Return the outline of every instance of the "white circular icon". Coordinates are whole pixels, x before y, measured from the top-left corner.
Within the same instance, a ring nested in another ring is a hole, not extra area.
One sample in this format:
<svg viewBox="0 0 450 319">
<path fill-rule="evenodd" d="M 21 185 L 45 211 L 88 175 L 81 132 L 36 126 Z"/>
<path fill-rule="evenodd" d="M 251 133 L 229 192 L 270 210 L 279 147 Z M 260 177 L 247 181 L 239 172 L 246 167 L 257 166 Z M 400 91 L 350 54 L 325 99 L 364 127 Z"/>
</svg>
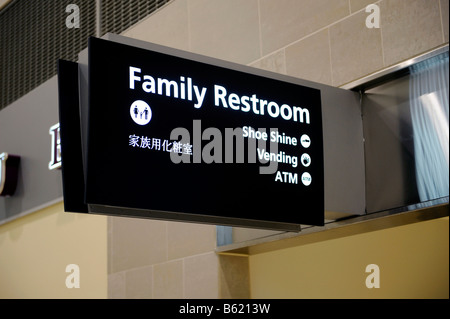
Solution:
<svg viewBox="0 0 450 319">
<path fill-rule="evenodd" d="M 303 154 L 302 154 L 301 158 L 301 162 L 304 167 L 306 167 L 310 166 L 311 162 L 311 156 L 310 158 L 309 154 L 305 153 Z"/>
<path fill-rule="evenodd" d="M 140 125 L 145 125 L 149 123 L 152 117 L 152 112 L 150 106 L 145 102 L 141 100 L 135 100 L 137 101 L 133 102 L 130 108 L 130 115 L 134 122 Z"/>
<path fill-rule="evenodd" d="M 304 172 L 301 177 L 301 179 L 302 183 L 306 186 L 309 186 L 310 185 L 312 180 L 311 176 L 308 172 Z"/>
<path fill-rule="evenodd" d="M 310 146 L 311 142 L 311 141 L 308 135 L 307 134 L 303 134 L 300 139 L 301 144 L 304 148 L 308 148 Z"/>
</svg>

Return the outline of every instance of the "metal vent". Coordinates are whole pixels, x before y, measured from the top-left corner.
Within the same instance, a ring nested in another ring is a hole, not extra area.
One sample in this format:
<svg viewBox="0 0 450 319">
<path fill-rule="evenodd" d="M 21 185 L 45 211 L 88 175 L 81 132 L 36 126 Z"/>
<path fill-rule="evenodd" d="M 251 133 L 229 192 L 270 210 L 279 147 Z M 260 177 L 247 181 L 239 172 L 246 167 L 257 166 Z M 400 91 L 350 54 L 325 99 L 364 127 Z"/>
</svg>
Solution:
<svg viewBox="0 0 450 319">
<path fill-rule="evenodd" d="M 113 0 L 32 0 L 17 0 L 12 2 L 0 11 L 0 109 L 7 106 L 56 74 L 56 62 L 58 58 L 76 62 L 78 53 L 87 46 L 88 37 L 97 35 L 97 25 L 100 26 L 100 35 L 110 32 L 120 33 L 171 0 L 141 0 L 135 1 Z M 78 4 L 80 15 L 80 28 L 66 28 L 66 19 L 70 13 L 66 13 L 66 7 L 70 4 Z M 100 8 L 100 15 L 96 14 L 96 8 Z M 96 20 L 97 15 L 101 19 L 98 24 Z"/>
<path fill-rule="evenodd" d="M 170 1 L 171 0 L 135 0 L 133 1 L 101 0 L 101 36 L 108 32 L 114 33 L 118 34 L 130 27 L 134 24 L 150 14 Z"/>
</svg>

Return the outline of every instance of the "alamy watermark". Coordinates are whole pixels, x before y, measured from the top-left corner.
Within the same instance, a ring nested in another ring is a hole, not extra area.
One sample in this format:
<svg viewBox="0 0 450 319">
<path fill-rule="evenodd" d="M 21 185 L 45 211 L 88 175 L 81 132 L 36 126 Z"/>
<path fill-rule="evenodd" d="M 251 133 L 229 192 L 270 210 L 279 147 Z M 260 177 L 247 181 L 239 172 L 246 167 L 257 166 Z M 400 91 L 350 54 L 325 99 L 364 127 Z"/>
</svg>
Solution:
<svg viewBox="0 0 450 319">
<path fill-rule="evenodd" d="M 202 129 L 201 120 L 193 120 L 192 130 L 182 127 L 177 127 L 172 130 L 168 139 L 164 139 L 158 136 L 145 136 L 133 134 L 129 134 L 129 146 L 148 150 L 169 152 L 171 161 L 176 164 L 183 163 L 203 163 L 210 164 L 215 163 L 219 164 L 244 163 L 261 163 L 259 174 L 274 174 L 278 168 L 278 163 L 290 164 L 293 168 L 297 167 L 299 160 L 297 156 L 287 154 L 283 151 L 278 152 L 278 144 L 283 143 L 298 146 L 297 137 L 291 137 L 279 132 L 277 128 L 270 128 L 267 132 L 266 128 L 255 128 L 248 126 L 233 128 L 225 128 L 224 131 L 214 127 Z"/>
<path fill-rule="evenodd" d="M 66 13 L 69 13 L 65 21 L 66 27 L 70 29 L 75 28 L 80 28 L 80 10 L 78 5 L 74 4 L 68 4 L 65 9 Z M 365 23 L 367 28 L 380 28 L 380 7 L 376 4 L 370 4 L 366 6 L 365 11 L 366 13 L 370 13 L 366 18 Z"/>
<path fill-rule="evenodd" d="M 365 12 L 367 13 L 371 12 L 370 13 L 366 18 L 365 23 L 367 28 L 371 29 L 374 28 L 380 28 L 380 9 L 378 5 L 374 4 L 370 4 L 366 7 Z"/>
<path fill-rule="evenodd" d="M 365 283 L 367 288 L 371 289 L 374 288 L 380 288 L 380 269 L 378 265 L 376 264 L 370 264 L 366 266 L 365 271 L 365 272 L 370 274 L 366 277 Z"/>
<path fill-rule="evenodd" d="M 76 264 L 68 264 L 65 269 L 66 274 L 67 273 L 71 273 L 66 277 L 65 283 L 66 287 L 70 289 L 75 288 L 80 288 L 80 267 Z"/>
<path fill-rule="evenodd" d="M 80 28 L 80 10 L 78 5 L 74 4 L 69 4 L 68 6 L 67 4 L 65 11 L 70 14 L 67 16 L 65 21 L 66 27 L 70 29 L 75 28 Z"/>
</svg>

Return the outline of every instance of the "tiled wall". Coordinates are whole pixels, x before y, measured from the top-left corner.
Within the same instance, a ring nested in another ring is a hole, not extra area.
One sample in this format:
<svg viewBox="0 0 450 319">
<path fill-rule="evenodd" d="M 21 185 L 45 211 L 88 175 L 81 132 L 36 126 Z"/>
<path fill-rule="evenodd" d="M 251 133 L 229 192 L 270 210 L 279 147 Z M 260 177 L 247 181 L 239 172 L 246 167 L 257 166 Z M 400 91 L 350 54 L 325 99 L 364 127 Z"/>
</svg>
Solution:
<svg viewBox="0 0 450 319">
<path fill-rule="evenodd" d="M 294 21 L 295 12 L 301 11 L 305 12 L 306 20 L 313 20 L 308 24 L 310 33 L 305 34 L 303 22 L 296 27 L 291 27 L 293 35 L 283 36 L 284 41 L 261 38 L 263 57 L 251 65 L 334 86 L 340 86 L 425 52 L 448 42 L 448 0 L 384 0 L 376 2 L 372 0 L 315 1 L 281 0 L 267 14 L 283 21 Z M 380 7 L 380 28 L 367 28 L 364 23 L 369 14 L 365 12 L 366 5 L 374 2 Z M 264 17 L 266 2 L 273 5 L 274 1 L 260 1 L 261 19 L 269 19 Z M 287 27 L 273 26 L 277 30 L 272 36 L 282 33 L 281 29 Z M 276 51 L 271 55 L 265 51 L 266 46 Z M 315 2 L 315 6 L 304 4 L 308 2 Z M 323 24 L 317 23 L 316 19 L 321 20 Z M 265 30 L 262 22 L 260 30 Z M 315 10 L 326 11 L 320 14 Z M 287 8 L 288 2 L 293 4 Z M 322 9 L 319 3 L 323 4 Z"/>
<path fill-rule="evenodd" d="M 440 46 L 448 42 L 449 14 L 449 0 L 210 0 L 174 0 L 162 9 L 126 31 L 123 35 L 139 39 L 285 74 L 334 86 L 340 86 Z M 214 251 L 216 243 L 215 226 L 109 217 L 109 298 L 191 298 L 249 297 L 248 259 L 240 256 L 217 256 Z M 375 3 L 380 7 L 381 27 L 369 29 L 364 25 L 368 14 L 364 10 L 369 3 Z"/>
<path fill-rule="evenodd" d="M 109 298 L 244 298 L 249 298 L 248 261 L 246 257 L 224 256 L 219 256 L 215 253 L 216 241 L 216 226 L 116 217 L 108 217 L 108 290 Z"/>
</svg>

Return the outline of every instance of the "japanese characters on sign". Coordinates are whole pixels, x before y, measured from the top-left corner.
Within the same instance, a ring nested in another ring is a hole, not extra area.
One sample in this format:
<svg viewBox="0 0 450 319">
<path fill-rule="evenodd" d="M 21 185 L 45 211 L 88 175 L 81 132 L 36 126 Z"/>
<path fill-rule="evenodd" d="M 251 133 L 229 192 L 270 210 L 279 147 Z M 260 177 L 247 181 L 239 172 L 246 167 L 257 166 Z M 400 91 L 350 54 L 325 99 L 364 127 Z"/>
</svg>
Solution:
<svg viewBox="0 0 450 319">
<path fill-rule="evenodd" d="M 153 150 L 157 151 L 172 152 L 181 154 L 185 154 L 192 155 L 192 145 L 188 143 L 184 143 L 176 141 L 163 140 L 159 138 L 150 138 L 146 136 L 138 136 L 134 134 L 129 136 L 129 146 L 134 147 Z"/>
</svg>

